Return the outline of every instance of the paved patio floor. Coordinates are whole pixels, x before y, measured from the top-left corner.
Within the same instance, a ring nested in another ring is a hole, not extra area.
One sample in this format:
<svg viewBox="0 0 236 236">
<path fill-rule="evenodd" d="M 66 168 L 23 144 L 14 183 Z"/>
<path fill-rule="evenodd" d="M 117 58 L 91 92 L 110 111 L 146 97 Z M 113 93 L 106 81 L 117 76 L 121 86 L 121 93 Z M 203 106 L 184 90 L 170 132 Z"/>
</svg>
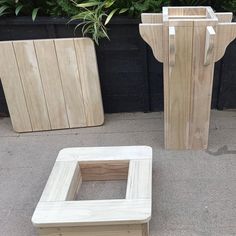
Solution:
<svg viewBox="0 0 236 236">
<path fill-rule="evenodd" d="M 236 235 L 236 111 L 212 111 L 209 145 L 208 151 L 167 151 L 163 149 L 163 113 L 127 113 L 106 115 L 105 125 L 101 127 L 22 134 L 13 133 L 9 118 L 0 119 L 0 236 L 32 236 L 36 235 L 31 223 L 31 216 L 44 187 L 58 153 L 63 147 L 90 146 L 135 145 L 148 145 L 152 147 L 154 152 L 153 169 L 153 215 L 150 227 L 152 236 L 223 236 Z M 94 182 L 83 186 L 83 194 L 78 197 L 85 200 L 95 196 L 99 198 L 111 198 L 116 196 L 123 197 L 125 189 L 125 182 L 107 183 L 100 183 Z"/>
</svg>

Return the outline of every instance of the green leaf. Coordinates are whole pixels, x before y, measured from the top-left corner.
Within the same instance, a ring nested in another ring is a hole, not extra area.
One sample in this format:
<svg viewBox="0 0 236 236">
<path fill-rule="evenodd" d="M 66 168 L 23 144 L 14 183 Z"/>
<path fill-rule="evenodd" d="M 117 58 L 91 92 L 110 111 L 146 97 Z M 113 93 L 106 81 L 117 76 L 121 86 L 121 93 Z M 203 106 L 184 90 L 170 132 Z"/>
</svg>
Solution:
<svg viewBox="0 0 236 236">
<path fill-rule="evenodd" d="M 11 8 L 9 6 L 5 5 L 4 5 L 0 7 L 0 15 L 4 15 L 5 10 Z"/>
<path fill-rule="evenodd" d="M 130 9 L 128 8 L 124 8 L 120 10 L 119 13 L 120 14 L 121 14 L 128 11 Z"/>
<path fill-rule="evenodd" d="M 112 6 L 115 2 L 115 0 L 111 0 L 113 1 L 106 1 L 104 6 L 106 7 L 104 8 L 108 8 Z"/>
<path fill-rule="evenodd" d="M 106 26 L 110 21 L 113 16 L 118 10 L 119 9 L 114 9 L 114 11 L 113 9 L 107 17 L 105 23 Z"/>
<path fill-rule="evenodd" d="M 35 21 L 37 14 L 40 8 L 35 8 L 34 10 L 33 8 L 32 15 L 32 20 Z"/>
<path fill-rule="evenodd" d="M 78 7 L 85 8 L 99 5 L 101 3 L 97 2 L 86 2 L 88 3 L 83 3 L 75 5 Z"/>
<path fill-rule="evenodd" d="M 22 8 L 23 8 L 23 5 L 19 5 L 15 10 L 15 15 L 17 16 Z"/>
</svg>

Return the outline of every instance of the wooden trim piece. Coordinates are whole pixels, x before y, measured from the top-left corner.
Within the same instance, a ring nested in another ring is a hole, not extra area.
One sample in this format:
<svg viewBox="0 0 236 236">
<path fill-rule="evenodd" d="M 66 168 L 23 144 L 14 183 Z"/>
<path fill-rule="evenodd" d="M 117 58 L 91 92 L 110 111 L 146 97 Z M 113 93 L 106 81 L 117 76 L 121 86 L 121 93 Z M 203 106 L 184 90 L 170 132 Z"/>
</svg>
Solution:
<svg viewBox="0 0 236 236">
<path fill-rule="evenodd" d="M 77 161 L 81 162 L 96 161 L 109 161 L 122 160 L 143 159 L 152 159 L 152 148 L 147 146 L 118 146 L 116 147 L 94 147 L 72 148 L 66 148 L 61 150 L 58 155 L 57 160 L 58 161 Z"/>
<path fill-rule="evenodd" d="M 205 48 L 204 65 L 206 66 L 210 64 L 214 63 L 214 49 L 216 41 L 216 34 L 214 28 L 212 26 L 208 26 L 206 30 L 206 35 Z"/>
<path fill-rule="evenodd" d="M 163 34 L 163 24 L 140 24 L 139 26 L 139 30 L 142 37 L 146 42 L 152 49 L 155 57 L 158 61 L 163 62 L 163 44 L 162 40 Z"/>
<path fill-rule="evenodd" d="M 232 22 L 233 17 L 233 13 L 231 12 L 223 12 L 221 13 L 215 13 L 216 17 L 218 18 L 218 22 L 221 23 L 225 23 L 223 22 L 227 23 Z"/>
<path fill-rule="evenodd" d="M 225 51 L 229 44 L 235 39 L 236 35 L 236 23 L 219 23 L 216 30 L 217 38 L 217 40 L 215 52 L 215 62 L 221 59 L 225 53 Z"/>
<path fill-rule="evenodd" d="M 163 23 L 163 14 L 161 13 L 142 13 L 141 15 L 141 19 L 142 23 L 147 24 L 158 24 Z"/>
<path fill-rule="evenodd" d="M 78 162 L 56 162 L 51 173 L 44 190 L 41 197 L 40 201 L 60 201 L 73 200 L 82 182 L 82 178 Z"/>
<path fill-rule="evenodd" d="M 169 27 L 169 66 L 172 67 L 175 65 L 176 48 L 175 37 L 176 37 L 175 32 L 175 27 Z"/>
<path fill-rule="evenodd" d="M 152 160 L 132 160 L 130 161 L 129 170 L 128 180 L 127 184 L 126 199 L 151 199 L 152 197 Z"/>
<path fill-rule="evenodd" d="M 57 235 L 66 236 L 148 236 L 148 234 L 143 234 L 143 228 L 144 226 L 140 224 L 130 225 L 126 224 L 128 225 L 115 225 L 105 226 L 107 225 L 101 226 L 93 226 L 73 227 L 67 227 L 47 228 L 39 228 L 38 231 L 40 236 L 59 236 Z"/>
<path fill-rule="evenodd" d="M 137 224 L 146 223 L 150 220 L 151 214 L 151 199 L 145 199 L 129 200 L 106 200 L 84 201 L 70 201 L 44 202 L 40 201 L 37 206 L 37 209 L 32 218 L 33 226 L 40 227 L 70 227 L 94 225 L 104 225 L 127 224 Z"/>
</svg>

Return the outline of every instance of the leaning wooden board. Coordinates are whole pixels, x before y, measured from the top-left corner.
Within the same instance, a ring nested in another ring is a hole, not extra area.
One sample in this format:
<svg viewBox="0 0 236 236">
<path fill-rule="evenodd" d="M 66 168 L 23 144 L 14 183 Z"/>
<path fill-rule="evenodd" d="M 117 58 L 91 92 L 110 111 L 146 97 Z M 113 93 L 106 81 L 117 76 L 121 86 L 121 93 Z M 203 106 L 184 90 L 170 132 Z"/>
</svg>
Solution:
<svg viewBox="0 0 236 236">
<path fill-rule="evenodd" d="M 88 38 L 70 38 L 68 39 L 58 39 L 36 40 L 0 42 L 0 75 L 10 114 L 14 130 L 18 132 L 25 132 L 72 128 L 102 125 L 104 121 L 104 116 L 99 79 L 95 50 L 93 41 Z"/>
</svg>

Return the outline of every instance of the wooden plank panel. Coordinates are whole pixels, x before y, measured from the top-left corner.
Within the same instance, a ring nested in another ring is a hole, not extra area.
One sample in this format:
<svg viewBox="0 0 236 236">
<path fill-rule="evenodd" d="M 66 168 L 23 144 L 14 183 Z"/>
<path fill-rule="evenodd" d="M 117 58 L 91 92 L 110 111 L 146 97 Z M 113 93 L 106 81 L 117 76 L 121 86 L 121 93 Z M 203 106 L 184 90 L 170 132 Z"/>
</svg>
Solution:
<svg viewBox="0 0 236 236">
<path fill-rule="evenodd" d="M 152 197 L 152 160 L 131 160 L 129 166 L 129 171 L 128 178 L 126 195 L 126 199 L 151 199 Z"/>
<path fill-rule="evenodd" d="M 212 63 L 206 66 L 204 65 L 205 49 L 206 32 L 206 28 L 210 24 L 205 22 L 205 26 L 198 26 L 194 27 L 193 53 L 192 74 L 192 89 L 191 93 L 192 95 L 190 111 L 191 115 L 190 120 L 189 149 L 206 149 L 208 144 L 209 127 L 210 117 L 211 97 L 212 85 L 213 81 L 214 63 Z"/>
<path fill-rule="evenodd" d="M 39 202 L 32 218 L 32 223 L 37 227 L 66 227 L 75 226 L 104 225 L 127 224 L 137 224 L 146 223 L 150 220 L 151 214 L 151 199 L 135 199 L 130 200 L 126 199 L 124 200 L 108 200 L 74 201 L 40 202 Z"/>
<path fill-rule="evenodd" d="M 42 195 L 40 201 L 58 201 L 73 200 L 82 182 L 82 178 L 79 166 L 77 162 L 66 162 L 64 163 L 60 162 L 56 162 L 51 173 L 44 190 Z"/>
<path fill-rule="evenodd" d="M 73 39 L 59 39 L 55 41 L 56 53 L 57 53 L 59 69 L 60 71 L 62 83 L 65 99 L 69 123 L 70 128 L 77 127 L 83 127 L 87 126 L 87 124 L 84 106 L 84 100 L 82 92 L 81 80 L 78 69 L 76 56 Z"/>
<path fill-rule="evenodd" d="M 142 227 L 141 223 L 136 225 L 125 225 L 97 226 L 78 227 L 74 227 L 46 228 L 39 228 L 38 233 L 39 231 L 39 235 L 44 236 L 59 236 L 57 235 L 64 236 L 148 236 L 148 234 L 142 234 Z"/>
<path fill-rule="evenodd" d="M 55 51 L 54 43 L 53 40 L 37 40 L 34 41 L 40 72 L 44 90 L 50 121 L 52 129 L 58 129 L 69 128 L 69 126 L 66 109 L 63 91 L 60 77 L 60 73 L 58 67 L 57 57 Z"/>
<path fill-rule="evenodd" d="M 191 21 L 191 26 L 186 27 L 176 26 L 176 49 L 175 66 L 173 67 L 169 71 L 168 88 L 165 88 L 165 92 L 168 94 L 165 97 L 168 108 L 167 107 L 166 118 L 168 123 L 166 127 L 167 137 L 166 148 L 179 149 L 186 149 L 188 146 L 189 133 L 190 111 L 190 102 L 191 80 L 192 72 L 191 68 L 192 64 L 192 52 L 193 28 L 193 24 Z"/>
<path fill-rule="evenodd" d="M 101 93 L 100 84 L 98 73 L 96 54 L 95 52 L 94 43 L 91 39 L 87 38 L 82 38 L 80 39 L 74 39 L 74 42 L 77 56 L 77 60 L 80 76 L 81 83 L 84 102 L 85 114 L 87 121 L 87 125 L 89 126 L 102 125 L 104 122 L 104 116 Z"/>
<path fill-rule="evenodd" d="M 31 123 L 26 102 L 22 85 L 15 56 L 14 50 L 11 42 L 0 42 L 0 53 L 1 51 L 0 60 L 0 76 L 4 90 L 12 123 L 14 130 L 18 132 L 27 132 L 32 131 Z"/>
<path fill-rule="evenodd" d="M 50 130 L 51 128 L 47 108 L 40 76 L 37 59 L 36 56 L 33 41 L 17 41 L 13 42 L 14 46 L 20 74 L 22 81 L 24 91 L 27 105 L 30 116 L 33 131 L 44 130 Z"/>
</svg>

